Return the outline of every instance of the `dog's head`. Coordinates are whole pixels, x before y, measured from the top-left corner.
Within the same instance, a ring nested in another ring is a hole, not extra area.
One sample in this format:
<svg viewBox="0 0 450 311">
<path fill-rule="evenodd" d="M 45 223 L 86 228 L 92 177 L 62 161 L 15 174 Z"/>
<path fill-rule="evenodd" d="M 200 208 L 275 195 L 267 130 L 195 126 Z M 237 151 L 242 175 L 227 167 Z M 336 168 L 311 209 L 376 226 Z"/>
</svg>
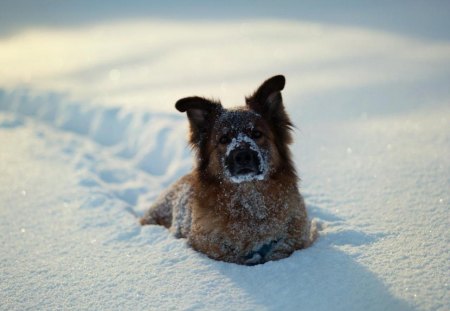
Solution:
<svg viewBox="0 0 450 311">
<path fill-rule="evenodd" d="M 289 174 L 295 177 L 295 171 L 293 167 L 288 147 L 292 140 L 290 131 L 292 124 L 284 108 L 281 93 L 285 84 L 284 76 L 279 75 L 266 80 L 250 97 L 246 98 L 246 106 L 230 109 L 224 109 L 220 103 L 200 97 L 191 97 L 180 99 L 176 104 L 176 108 L 181 112 L 187 112 L 191 130 L 190 137 L 190 142 L 193 148 L 197 153 L 198 169 L 201 176 L 208 179 L 236 183 L 263 180 L 278 173 Z"/>
</svg>

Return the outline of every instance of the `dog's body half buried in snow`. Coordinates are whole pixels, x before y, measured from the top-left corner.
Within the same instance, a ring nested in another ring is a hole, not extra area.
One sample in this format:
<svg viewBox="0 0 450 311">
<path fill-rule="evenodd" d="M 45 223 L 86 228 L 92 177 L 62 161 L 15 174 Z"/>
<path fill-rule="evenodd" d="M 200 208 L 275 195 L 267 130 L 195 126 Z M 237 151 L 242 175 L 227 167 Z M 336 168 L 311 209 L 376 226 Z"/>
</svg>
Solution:
<svg viewBox="0 0 450 311">
<path fill-rule="evenodd" d="M 281 92 L 285 84 L 285 78 L 279 74 L 265 81 L 252 96 L 246 98 L 246 106 L 225 110 L 220 103 L 199 97 L 183 98 L 176 103 L 176 108 L 181 112 L 186 112 L 190 123 L 190 143 L 196 154 L 196 165 L 192 172 L 181 178 L 160 196 L 141 220 L 141 224 L 158 224 L 167 227 L 178 237 L 187 238 L 189 244 L 195 249 L 214 259 L 241 264 L 253 265 L 286 257 L 296 250 L 309 246 L 314 239 L 315 231 L 311 229 L 303 199 L 298 190 L 298 179 L 291 157 L 288 145 L 292 142 L 291 132 L 292 124 L 285 110 L 282 100 Z"/>
</svg>

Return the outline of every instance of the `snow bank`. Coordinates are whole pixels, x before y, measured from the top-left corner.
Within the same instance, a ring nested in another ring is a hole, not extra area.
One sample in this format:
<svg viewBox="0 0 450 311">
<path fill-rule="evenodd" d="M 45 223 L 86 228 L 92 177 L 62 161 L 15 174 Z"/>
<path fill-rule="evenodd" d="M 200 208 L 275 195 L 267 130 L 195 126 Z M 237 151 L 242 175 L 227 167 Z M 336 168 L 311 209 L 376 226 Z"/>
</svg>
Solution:
<svg viewBox="0 0 450 311">
<path fill-rule="evenodd" d="M 101 151 L 105 148 L 85 141 L 77 136 L 59 132 L 24 119 L 15 128 L 7 127 L 15 117 L 3 122 L 0 138 L 3 142 L 10 139 L 19 143 L 8 144 L 1 152 L 3 178 L 1 195 L 3 204 L 1 224 L 2 243 L 8 251 L 2 255 L 1 300 L 5 309 L 153 309 L 235 309 L 243 310 L 266 309 L 295 309 L 302 305 L 307 309 L 387 309 L 408 309 L 407 304 L 391 295 L 384 284 L 372 273 L 349 255 L 335 247 L 336 240 L 348 245 L 348 237 L 322 239 L 313 248 L 296 253 L 288 259 L 250 268 L 211 260 L 187 247 L 184 241 L 175 239 L 163 228 L 155 226 L 139 227 L 130 198 L 121 201 L 119 192 L 132 194 L 126 178 L 102 179 L 107 168 L 118 174 L 134 175 L 134 171 L 109 158 L 110 154 Z M 140 194 L 145 195 L 154 190 L 146 180 L 133 175 L 132 182 L 140 186 Z M 356 233 L 347 233 L 358 245 L 373 242 L 372 238 Z M 9 186 L 5 180 L 14 181 Z"/>
<path fill-rule="evenodd" d="M 2 289 L 7 308 L 103 308 L 198 309 L 297 309 L 376 310 L 407 310 L 416 305 L 445 309 L 445 300 L 439 300 L 437 295 L 445 295 L 446 242 L 438 237 L 447 230 L 445 202 L 449 201 L 445 171 L 449 168 L 448 119 L 417 116 L 334 126 L 312 126 L 307 128 L 296 153 L 302 157 L 301 170 L 309 213 L 321 222 L 324 228 L 318 241 L 312 248 L 294 253 L 290 258 L 250 268 L 213 261 L 187 247 L 183 240 L 176 240 L 163 228 L 152 226 L 140 228 L 136 219 L 164 187 L 189 169 L 191 161 L 185 142 L 185 120 L 171 115 L 151 115 L 110 108 L 69 104 L 55 100 L 32 98 L 20 92 L 8 94 L 3 92 L 0 108 L 8 112 L 0 123 L 2 140 L 21 143 L 7 143 L 2 152 L 3 169 L 16 189 L 4 189 L 1 198 L 7 208 L 3 210 L 2 232 L 12 232 L 4 242 L 8 250 L 1 266 L 6 279 Z M 120 127 L 124 133 L 109 140 L 102 139 L 101 129 L 106 124 Z M 76 128 L 66 125 L 84 113 L 86 127 Z M 413 156 L 417 147 L 415 139 L 426 145 L 421 153 Z M 410 129 L 417 131 L 414 139 L 406 139 Z M 23 301 L 21 292 L 29 297 Z M 160 170 L 148 170 L 151 165 Z M 53 106 L 51 117 L 48 104 Z"/>
</svg>

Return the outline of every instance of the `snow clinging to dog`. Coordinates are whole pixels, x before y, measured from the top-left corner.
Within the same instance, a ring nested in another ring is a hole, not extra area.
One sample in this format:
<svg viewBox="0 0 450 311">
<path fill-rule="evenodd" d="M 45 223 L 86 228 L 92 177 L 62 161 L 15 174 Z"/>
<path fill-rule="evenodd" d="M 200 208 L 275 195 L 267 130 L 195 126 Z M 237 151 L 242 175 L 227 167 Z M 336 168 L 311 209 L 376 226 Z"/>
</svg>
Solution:
<svg viewBox="0 0 450 311">
<path fill-rule="evenodd" d="M 308 219 L 303 199 L 298 189 L 298 177 L 292 161 L 289 146 L 292 142 L 291 130 L 293 126 L 283 104 L 281 92 L 285 85 L 285 78 L 280 74 L 265 81 L 251 96 L 247 97 L 245 106 L 228 109 L 223 108 L 220 102 L 196 96 L 180 99 L 174 107 L 181 112 L 186 112 L 190 125 L 189 142 L 195 153 L 196 164 L 192 171 L 177 181 L 158 198 L 141 220 L 141 224 L 158 224 L 169 228 L 177 237 L 186 238 L 189 244 L 195 249 L 214 259 L 240 264 L 253 265 L 287 257 L 296 250 L 307 247 L 313 242 L 316 232 Z"/>
</svg>

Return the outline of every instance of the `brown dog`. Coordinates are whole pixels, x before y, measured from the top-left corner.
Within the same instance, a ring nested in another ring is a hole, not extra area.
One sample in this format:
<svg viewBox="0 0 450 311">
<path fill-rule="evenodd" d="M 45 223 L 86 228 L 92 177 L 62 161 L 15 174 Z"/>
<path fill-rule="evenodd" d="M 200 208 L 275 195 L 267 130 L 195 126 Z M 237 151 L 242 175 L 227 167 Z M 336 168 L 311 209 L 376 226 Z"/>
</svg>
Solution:
<svg viewBox="0 0 450 311">
<path fill-rule="evenodd" d="M 175 106 L 180 112 L 186 112 L 190 123 L 190 143 L 196 154 L 197 163 L 192 172 L 184 176 L 163 193 L 141 220 L 141 224 L 158 224 L 167 227 L 178 237 L 186 238 L 192 247 L 214 259 L 241 264 L 252 265 L 286 257 L 296 250 L 306 247 L 312 243 L 315 230 L 311 230 L 303 199 L 298 190 L 297 177 L 288 146 L 292 141 L 291 133 L 292 124 L 284 108 L 281 93 L 285 84 L 285 77 L 278 75 L 269 79 L 262 84 L 253 95 L 246 99 L 246 106 L 232 109 L 224 109 L 220 103 L 198 97 L 190 97 L 179 100 Z"/>
</svg>

